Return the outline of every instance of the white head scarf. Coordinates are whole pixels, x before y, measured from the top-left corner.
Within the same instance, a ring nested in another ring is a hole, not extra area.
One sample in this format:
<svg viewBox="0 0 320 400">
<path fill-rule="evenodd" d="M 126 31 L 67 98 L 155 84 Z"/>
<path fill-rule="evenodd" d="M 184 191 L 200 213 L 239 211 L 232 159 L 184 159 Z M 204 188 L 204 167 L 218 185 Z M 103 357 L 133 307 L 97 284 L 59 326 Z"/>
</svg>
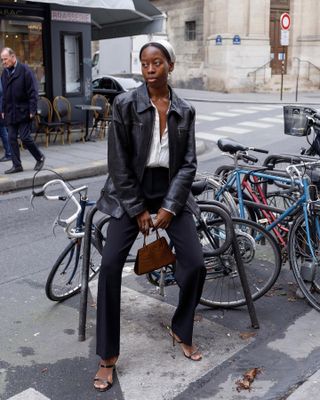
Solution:
<svg viewBox="0 0 320 400">
<path fill-rule="evenodd" d="M 146 46 L 155 44 L 163 48 L 169 57 L 171 62 L 175 64 L 176 58 L 175 52 L 172 46 L 168 41 L 164 40 L 160 39 L 162 40 L 153 40 L 145 44 L 142 48 L 143 50 Z M 140 57 L 141 55 L 141 49 L 140 51 Z"/>
</svg>

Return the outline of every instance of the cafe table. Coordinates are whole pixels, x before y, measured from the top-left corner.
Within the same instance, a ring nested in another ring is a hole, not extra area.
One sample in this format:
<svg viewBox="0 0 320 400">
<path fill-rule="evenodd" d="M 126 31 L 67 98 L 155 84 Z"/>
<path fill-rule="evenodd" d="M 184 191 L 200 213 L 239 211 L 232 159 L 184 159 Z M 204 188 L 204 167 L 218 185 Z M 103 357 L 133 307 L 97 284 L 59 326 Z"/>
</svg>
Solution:
<svg viewBox="0 0 320 400">
<path fill-rule="evenodd" d="M 77 104 L 79 105 L 75 105 L 75 108 L 79 109 L 85 112 L 86 113 L 85 122 L 85 135 L 84 140 L 87 141 L 94 141 L 89 136 L 89 113 L 93 111 L 101 111 L 102 109 L 102 107 L 89 104 Z"/>
</svg>

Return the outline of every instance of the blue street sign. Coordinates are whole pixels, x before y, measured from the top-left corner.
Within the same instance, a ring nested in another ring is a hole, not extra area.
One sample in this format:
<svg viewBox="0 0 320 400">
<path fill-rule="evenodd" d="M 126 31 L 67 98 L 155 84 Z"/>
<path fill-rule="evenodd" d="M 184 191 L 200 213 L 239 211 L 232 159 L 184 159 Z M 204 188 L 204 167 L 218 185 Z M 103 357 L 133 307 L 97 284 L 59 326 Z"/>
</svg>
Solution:
<svg viewBox="0 0 320 400">
<path fill-rule="evenodd" d="M 216 41 L 216 45 L 222 45 L 222 36 L 221 35 L 217 35 L 215 41 Z"/>
<path fill-rule="evenodd" d="M 240 45 L 241 43 L 241 39 L 239 35 L 234 35 L 233 40 L 233 44 L 236 45 Z"/>
</svg>

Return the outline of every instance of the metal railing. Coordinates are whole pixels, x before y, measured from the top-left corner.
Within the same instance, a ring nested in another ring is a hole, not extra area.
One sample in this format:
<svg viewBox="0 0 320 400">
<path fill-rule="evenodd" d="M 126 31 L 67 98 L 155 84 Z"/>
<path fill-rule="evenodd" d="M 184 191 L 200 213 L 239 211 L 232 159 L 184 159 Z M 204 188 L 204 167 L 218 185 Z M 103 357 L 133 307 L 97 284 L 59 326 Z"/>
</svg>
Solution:
<svg viewBox="0 0 320 400">
<path fill-rule="evenodd" d="M 252 78 L 253 82 L 253 83 L 254 90 L 257 84 L 257 76 L 259 73 L 259 78 L 261 72 L 261 78 L 258 80 L 264 82 L 265 84 L 270 77 L 269 73 L 267 76 L 267 69 L 271 68 L 270 67 L 270 64 L 272 60 L 273 59 L 271 59 L 261 66 L 257 68 L 253 71 L 249 72 L 247 75 L 248 78 Z"/>
<path fill-rule="evenodd" d="M 319 89 L 320 87 L 320 67 L 317 66 L 308 60 L 304 60 L 299 58 L 300 57 L 294 57 L 293 60 L 298 62 L 297 70 L 296 85 L 295 101 L 297 101 L 298 100 L 299 82 L 301 71 L 301 64 L 306 62 L 307 66 L 307 68 L 303 71 L 306 72 L 303 76 L 305 78 L 311 81 L 312 82 L 314 82 L 313 77 L 316 74 L 319 81 L 317 85 Z"/>
</svg>

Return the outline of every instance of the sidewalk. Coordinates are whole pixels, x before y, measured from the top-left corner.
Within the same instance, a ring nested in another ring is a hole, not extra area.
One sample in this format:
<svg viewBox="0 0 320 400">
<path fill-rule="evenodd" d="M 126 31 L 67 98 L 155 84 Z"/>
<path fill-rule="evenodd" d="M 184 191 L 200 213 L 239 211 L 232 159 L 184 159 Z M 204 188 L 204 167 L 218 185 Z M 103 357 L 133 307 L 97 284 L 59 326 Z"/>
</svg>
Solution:
<svg viewBox="0 0 320 400">
<path fill-rule="evenodd" d="M 64 179 L 75 179 L 105 174 L 107 170 L 107 161 L 106 156 L 107 152 L 106 145 L 106 141 L 97 140 L 96 142 L 88 142 L 84 143 L 80 142 L 70 144 L 51 144 L 46 148 L 40 145 L 41 151 L 43 151 L 46 157 L 45 164 L 42 171 L 37 175 L 36 184 L 41 185 L 54 177 L 50 169 L 62 175 Z M 6 175 L 3 172 L 12 166 L 12 162 L 0 162 L 0 193 L 16 190 L 31 188 L 35 172 L 33 169 L 35 164 L 35 160 L 27 150 L 22 150 L 21 157 L 24 171 L 19 173 Z"/>
</svg>

